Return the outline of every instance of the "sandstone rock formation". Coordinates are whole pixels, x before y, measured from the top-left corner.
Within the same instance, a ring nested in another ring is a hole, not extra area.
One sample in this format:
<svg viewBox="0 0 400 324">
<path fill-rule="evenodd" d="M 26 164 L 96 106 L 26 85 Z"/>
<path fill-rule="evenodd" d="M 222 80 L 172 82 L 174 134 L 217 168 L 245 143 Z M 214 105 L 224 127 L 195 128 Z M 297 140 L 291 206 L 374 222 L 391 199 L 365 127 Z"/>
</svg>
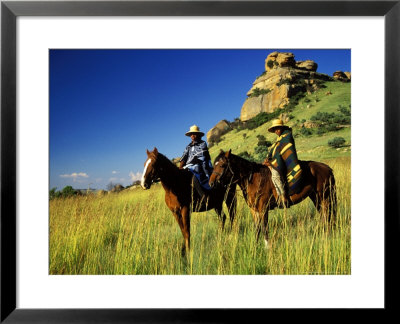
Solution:
<svg viewBox="0 0 400 324">
<path fill-rule="evenodd" d="M 346 73 L 345 73 L 341 71 L 336 71 L 333 73 L 333 77 L 336 81 L 337 80 L 344 82 L 349 82 L 350 80 L 346 74 Z M 350 72 L 346 72 L 348 73 Z"/>
<path fill-rule="evenodd" d="M 320 82 L 333 79 L 327 75 L 316 72 L 318 65 L 313 60 L 300 61 L 296 62 L 293 53 L 287 53 L 273 52 L 266 57 L 265 64 L 265 72 L 254 81 L 252 87 L 247 93 L 247 98 L 242 107 L 240 118 L 242 122 L 250 119 L 262 112 L 270 113 L 288 104 L 292 96 L 301 91 L 310 93 L 318 89 Z"/>
<path fill-rule="evenodd" d="M 294 67 L 296 63 L 294 59 L 294 55 L 291 53 L 284 53 L 274 52 L 270 54 L 266 57 L 265 64 L 265 70 L 268 72 L 277 67 Z"/>
<path fill-rule="evenodd" d="M 221 136 L 228 132 L 230 130 L 231 130 L 230 124 L 229 122 L 225 120 L 221 120 L 221 121 L 217 123 L 214 127 L 207 132 L 207 142 L 211 145 L 215 143 L 219 140 Z"/>
<path fill-rule="evenodd" d="M 301 127 L 308 128 L 315 128 L 319 127 L 319 124 L 315 122 L 311 121 L 307 121 L 303 123 L 299 126 Z"/>
<path fill-rule="evenodd" d="M 283 121 L 286 125 L 289 122 L 290 118 L 289 114 L 287 113 L 282 113 L 281 115 L 280 113 L 279 119 Z"/>
<path fill-rule="evenodd" d="M 305 70 L 317 72 L 316 71 L 318 67 L 318 64 L 311 60 L 307 60 L 305 61 L 297 61 L 296 63 L 296 67 L 297 69 L 301 69 Z"/>
</svg>

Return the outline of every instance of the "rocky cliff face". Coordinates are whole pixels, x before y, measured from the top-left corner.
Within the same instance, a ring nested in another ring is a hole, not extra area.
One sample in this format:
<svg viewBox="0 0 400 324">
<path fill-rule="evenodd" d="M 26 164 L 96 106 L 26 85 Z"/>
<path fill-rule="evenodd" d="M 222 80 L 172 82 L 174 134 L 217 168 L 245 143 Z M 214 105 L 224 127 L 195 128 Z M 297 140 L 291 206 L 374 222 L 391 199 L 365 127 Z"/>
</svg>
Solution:
<svg viewBox="0 0 400 324">
<path fill-rule="evenodd" d="M 207 142 L 210 144 L 214 144 L 212 143 L 218 142 L 219 138 L 224 134 L 231 130 L 231 127 L 229 122 L 225 120 L 222 120 L 216 124 L 213 128 L 208 131 L 206 135 L 207 137 Z"/>
<path fill-rule="evenodd" d="M 282 108 L 289 103 L 290 97 L 301 91 L 313 92 L 318 89 L 321 81 L 333 80 L 330 76 L 316 72 L 318 67 L 317 63 L 311 60 L 301 61 L 295 61 L 295 56 L 291 53 L 287 53 L 273 52 L 266 57 L 265 64 L 265 72 L 254 81 L 252 86 L 247 93 L 248 97 L 241 108 L 240 120 L 245 121 L 254 117 L 261 112 L 272 112 L 277 109 Z"/>
<path fill-rule="evenodd" d="M 273 52 L 266 57 L 265 62 L 265 70 L 253 83 L 250 89 L 247 93 L 247 97 L 241 109 L 240 118 L 242 122 L 246 121 L 256 116 L 262 112 L 271 113 L 278 109 L 282 108 L 289 103 L 291 97 L 300 92 L 305 92 L 310 93 L 319 89 L 324 81 L 337 80 L 344 82 L 351 82 L 351 72 L 336 71 L 331 78 L 331 76 L 317 72 L 318 64 L 312 60 L 298 61 L 295 60 L 294 54 L 290 53 Z M 224 134 L 232 128 L 230 123 L 226 120 L 222 120 L 207 133 L 207 139 L 208 143 L 215 143 Z"/>
<path fill-rule="evenodd" d="M 351 79 L 351 73 L 349 72 L 336 71 L 333 73 L 333 77 L 336 81 L 337 80 L 344 82 L 349 82 Z"/>
</svg>

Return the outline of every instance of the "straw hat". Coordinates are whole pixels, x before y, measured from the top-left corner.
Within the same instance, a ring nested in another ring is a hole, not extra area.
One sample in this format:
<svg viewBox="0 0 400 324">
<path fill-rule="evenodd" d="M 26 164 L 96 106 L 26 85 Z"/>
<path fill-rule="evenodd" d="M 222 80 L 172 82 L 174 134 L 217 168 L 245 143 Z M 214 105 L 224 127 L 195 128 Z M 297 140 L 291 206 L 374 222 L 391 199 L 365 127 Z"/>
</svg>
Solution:
<svg viewBox="0 0 400 324">
<path fill-rule="evenodd" d="M 187 136 L 189 136 L 193 134 L 199 134 L 200 136 L 204 136 L 204 133 L 200 131 L 199 127 L 196 125 L 192 125 L 194 126 L 191 126 L 189 131 L 184 134 Z"/>
<path fill-rule="evenodd" d="M 285 125 L 284 124 L 282 120 L 280 119 L 276 119 L 272 121 L 272 124 L 268 129 L 269 132 L 274 133 L 274 129 L 278 127 L 280 127 L 284 129 L 288 129 L 289 127 Z"/>
</svg>

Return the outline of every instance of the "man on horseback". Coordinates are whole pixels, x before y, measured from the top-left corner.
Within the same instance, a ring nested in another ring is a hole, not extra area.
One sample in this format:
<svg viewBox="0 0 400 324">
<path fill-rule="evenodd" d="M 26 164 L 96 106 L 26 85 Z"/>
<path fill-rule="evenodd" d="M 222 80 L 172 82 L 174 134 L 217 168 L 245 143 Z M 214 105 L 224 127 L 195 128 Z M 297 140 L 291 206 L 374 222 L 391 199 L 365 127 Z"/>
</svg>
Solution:
<svg viewBox="0 0 400 324">
<path fill-rule="evenodd" d="M 301 175 L 302 173 L 297 156 L 294 139 L 292 135 L 292 129 L 283 123 L 283 121 L 279 119 L 274 119 L 268 131 L 274 133 L 278 136 L 276 143 L 271 147 L 268 155 L 263 164 L 267 165 L 270 169 L 272 174 L 272 179 L 278 195 L 286 207 L 290 204 L 290 195 L 298 192 L 301 187 Z"/>
<path fill-rule="evenodd" d="M 208 190 L 212 190 L 209 186 L 208 182 L 213 170 L 210 156 L 206 142 L 200 139 L 204 134 L 197 125 L 192 125 L 190 129 L 185 135 L 190 137 L 192 141 L 185 149 L 183 154 L 180 160 L 180 169 L 186 169 L 190 170 L 193 174 L 193 184 L 200 197 L 203 197 L 205 193 L 203 189 Z"/>
</svg>

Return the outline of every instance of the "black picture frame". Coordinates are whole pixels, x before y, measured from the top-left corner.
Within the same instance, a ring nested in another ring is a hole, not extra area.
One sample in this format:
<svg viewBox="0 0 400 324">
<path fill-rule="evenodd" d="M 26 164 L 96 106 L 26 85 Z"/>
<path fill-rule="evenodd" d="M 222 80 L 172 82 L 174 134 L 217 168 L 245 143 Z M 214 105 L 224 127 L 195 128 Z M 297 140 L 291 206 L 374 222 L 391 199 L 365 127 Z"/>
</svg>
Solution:
<svg viewBox="0 0 400 324">
<path fill-rule="evenodd" d="M 122 1 L 1 1 L 1 8 L 1 316 L 0 321 L 6 323 L 129 323 L 154 323 L 243 322 L 242 317 L 248 318 L 244 322 L 252 322 L 252 318 L 264 318 L 273 310 L 261 309 L 92 309 L 17 309 L 16 274 L 16 162 L 16 22 L 17 16 L 383 16 L 385 20 L 385 153 L 384 161 L 385 173 L 385 197 L 384 201 L 385 223 L 385 311 L 395 310 L 397 306 L 398 278 L 395 264 L 399 254 L 397 250 L 400 224 L 399 217 L 399 161 L 400 149 L 399 145 L 400 69 L 400 1 L 320 1 Z M 371 176 L 373 176 L 373 168 L 382 168 L 382 156 L 374 156 L 372 147 L 367 162 L 371 164 Z"/>
</svg>

